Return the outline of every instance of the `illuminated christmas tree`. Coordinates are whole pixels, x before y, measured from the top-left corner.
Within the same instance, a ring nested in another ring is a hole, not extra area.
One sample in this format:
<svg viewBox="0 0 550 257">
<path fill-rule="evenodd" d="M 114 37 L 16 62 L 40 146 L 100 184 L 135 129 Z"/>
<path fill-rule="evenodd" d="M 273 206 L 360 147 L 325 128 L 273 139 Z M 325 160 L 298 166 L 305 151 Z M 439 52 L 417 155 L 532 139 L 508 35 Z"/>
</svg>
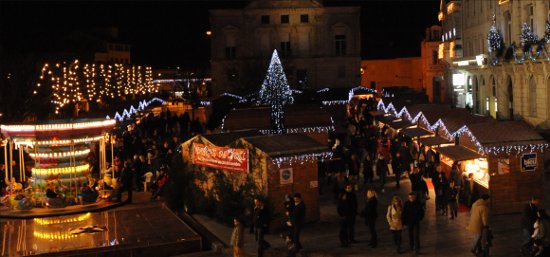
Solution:
<svg viewBox="0 0 550 257">
<path fill-rule="evenodd" d="M 523 47 L 528 49 L 530 46 L 536 44 L 539 40 L 537 35 L 532 31 L 530 26 L 526 23 L 523 23 L 520 36 L 521 42 Z"/>
<path fill-rule="evenodd" d="M 280 134 L 284 132 L 284 113 L 283 106 L 287 104 L 292 104 L 294 100 L 292 94 L 292 92 L 288 83 L 281 63 L 276 50 L 274 50 L 266 76 L 259 92 L 258 105 L 271 105 L 271 122 L 273 133 Z"/>
<path fill-rule="evenodd" d="M 503 40 L 502 36 L 496 27 L 496 19 L 494 14 L 493 16 L 493 23 L 490 29 L 487 37 L 488 39 L 488 52 L 491 53 L 496 53 L 498 57 L 501 53 L 502 48 L 503 50 Z"/>
</svg>

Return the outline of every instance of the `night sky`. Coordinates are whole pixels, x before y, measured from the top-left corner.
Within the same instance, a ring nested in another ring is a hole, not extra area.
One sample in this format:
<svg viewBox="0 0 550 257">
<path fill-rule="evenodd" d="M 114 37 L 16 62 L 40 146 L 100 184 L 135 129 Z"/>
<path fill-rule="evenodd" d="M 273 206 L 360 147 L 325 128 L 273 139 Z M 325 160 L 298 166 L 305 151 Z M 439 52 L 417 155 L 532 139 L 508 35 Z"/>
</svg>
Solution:
<svg viewBox="0 0 550 257">
<path fill-rule="evenodd" d="M 86 31 L 93 27 L 101 27 L 114 26 L 118 27 L 121 41 L 132 44 L 132 62 L 140 64 L 151 65 L 155 67 L 182 66 L 188 68 L 207 68 L 210 54 L 209 42 L 205 34 L 209 27 L 208 16 L 208 9 L 229 8 L 240 8 L 245 6 L 247 1 L 220 0 L 190 1 L 183 0 L 163 2 L 151 1 L 129 1 L 61 2 L 49 1 L 33 2 L 29 1 L 17 2 L 0 1 L 0 48 L 2 54 L 19 55 L 31 54 L 40 56 L 52 50 L 55 39 L 76 31 Z M 419 43 L 423 39 L 425 28 L 437 23 L 437 13 L 439 9 L 439 0 L 357 0 L 353 1 L 325 0 L 325 6 L 348 5 L 362 6 L 361 26 L 362 30 L 362 59 L 373 59 L 418 56 L 420 51 Z"/>
</svg>

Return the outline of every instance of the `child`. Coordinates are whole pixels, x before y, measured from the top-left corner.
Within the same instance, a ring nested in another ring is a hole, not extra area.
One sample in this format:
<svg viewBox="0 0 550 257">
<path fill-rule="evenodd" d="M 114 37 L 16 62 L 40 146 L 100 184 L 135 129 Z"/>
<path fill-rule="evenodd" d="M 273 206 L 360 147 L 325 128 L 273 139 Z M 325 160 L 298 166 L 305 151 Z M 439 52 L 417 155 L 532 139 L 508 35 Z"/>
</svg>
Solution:
<svg viewBox="0 0 550 257">
<path fill-rule="evenodd" d="M 234 218 L 234 226 L 235 226 L 232 233 L 230 243 L 233 247 L 233 253 L 234 257 L 246 257 L 249 256 L 245 253 L 243 249 L 244 245 L 244 237 L 243 226 L 239 218 Z"/>
</svg>

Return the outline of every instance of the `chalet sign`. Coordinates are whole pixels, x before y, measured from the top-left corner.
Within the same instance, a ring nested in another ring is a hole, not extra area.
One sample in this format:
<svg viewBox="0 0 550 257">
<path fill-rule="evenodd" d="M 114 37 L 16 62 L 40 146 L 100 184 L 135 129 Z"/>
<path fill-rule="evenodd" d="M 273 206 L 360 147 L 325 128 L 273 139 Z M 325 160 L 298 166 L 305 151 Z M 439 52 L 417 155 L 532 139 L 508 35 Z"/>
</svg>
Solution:
<svg viewBox="0 0 550 257">
<path fill-rule="evenodd" d="M 521 171 L 524 172 L 532 172 L 536 170 L 537 166 L 537 153 L 526 153 L 521 155 Z"/>
<path fill-rule="evenodd" d="M 239 172 L 248 172 L 249 168 L 249 158 L 248 149 L 241 149 L 208 145 L 197 143 L 193 143 L 193 164 L 200 166 L 203 166 L 223 170 Z"/>
</svg>

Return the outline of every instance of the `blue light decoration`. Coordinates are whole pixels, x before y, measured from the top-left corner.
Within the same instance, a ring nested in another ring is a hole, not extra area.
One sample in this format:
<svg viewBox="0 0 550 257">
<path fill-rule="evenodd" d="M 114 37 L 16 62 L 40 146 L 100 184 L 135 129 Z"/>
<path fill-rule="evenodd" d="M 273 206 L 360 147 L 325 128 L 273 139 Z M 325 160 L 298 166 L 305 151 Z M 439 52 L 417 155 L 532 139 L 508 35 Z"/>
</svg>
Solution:
<svg viewBox="0 0 550 257">
<path fill-rule="evenodd" d="M 163 104 L 166 102 L 162 99 L 155 97 L 148 101 L 146 100 L 139 101 L 137 110 L 132 104 L 129 109 L 125 109 L 121 114 L 118 112 L 115 113 L 114 117 L 116 121 L 121 122 L 127 119 L 131 118 L 132 115 L 140 111 L 141 111 L 145 110 L 148 106 L 154 102 L 159 102 Z M 106 116 L 107 119 L 111 119 L 109 115 Z"/>
<path fill-rule="evenodd" d="M 499 146 L 483 147 L 467 126 L 465 125 L 453 132 L 450 131 L 445 125 L 441 118 L 432 124 L 429 123 L 424 114 L 420 112 L 413 118 L 404 106 L 398 113 L 392 103 L 390 103 L 386 106 L 381 99 L 377 105 L 378 110 L 384 111 L 386 113 L 390 113 L 396 117 L 406 119 L 415 125 L 416 122 L 423 123 L 428 130 L 434 132 L 439 129 L 444 133 L 444 137 L 449 140 L 453 140 L 455 138 L 465 134 L 470 138 L 471 138 L 474 144 L 477 148 L 477 152 L 483 155 L 488 155 L 490 154 L 497 155 L 501 153 L 505 153 L 509 155 L 514 152 L 518 155 L 524 151 L 528 150 L 531 152 L 538 151 L 542 151 L 550 147 L 548 143 L 530 144 L 519 145 Z"/>
<path fill-rule="evenodd" d="M 284 133 L 284 113 L 283 106 L 295 102 L 289 85 L 280 60 L 276 50 L 274 50 L 272 56 L 270 64 L 268 68 L 267 73 L 260 90 L 257 102 L 258 105 L 271 105 L 271 112 L 272 134 L 280 134 Z"/>
</svg>

